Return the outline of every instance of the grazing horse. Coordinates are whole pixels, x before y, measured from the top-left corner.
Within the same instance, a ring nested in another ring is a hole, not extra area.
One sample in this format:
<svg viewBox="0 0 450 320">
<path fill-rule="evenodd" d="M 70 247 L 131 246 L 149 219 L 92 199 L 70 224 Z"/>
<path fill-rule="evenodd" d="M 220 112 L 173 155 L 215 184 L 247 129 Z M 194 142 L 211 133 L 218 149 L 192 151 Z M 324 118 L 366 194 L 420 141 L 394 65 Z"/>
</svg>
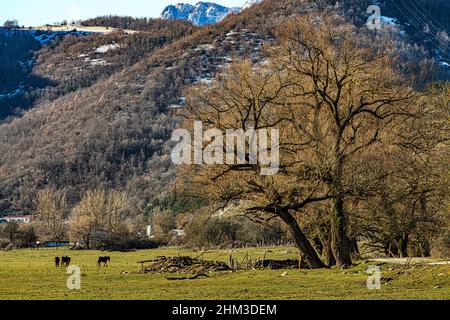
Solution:
<svg viewBox="0 0 450 320">
<path fill-rule="evenodd" d="M 55 257 L 55 266 L 58 267 L 60 266 L 61 259 L 59 257 Z"/>
<path fill-rule="evenodd" d="M 99 257 L 98 262 L 98 266 L 100 267 L 103 262 L 104 267 L 106 267 L 109 261 L 110 263 L 111 259 L 110 257 Z"/>
<path fill-rule="evenodd" d="M 69 257 L 62 257 L 61 260 L 61 266 L 66 266 L 66 267 L 70 266 L 71 260 L 71 258 Z"/>
</svg>

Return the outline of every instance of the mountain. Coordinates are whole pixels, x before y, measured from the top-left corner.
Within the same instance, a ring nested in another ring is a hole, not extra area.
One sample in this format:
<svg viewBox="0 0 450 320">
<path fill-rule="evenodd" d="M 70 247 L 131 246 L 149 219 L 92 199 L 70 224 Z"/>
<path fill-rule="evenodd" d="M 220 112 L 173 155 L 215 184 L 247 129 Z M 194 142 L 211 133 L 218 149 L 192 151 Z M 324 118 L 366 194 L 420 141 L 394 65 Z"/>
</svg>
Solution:
<svg viewBox="0 0 450 320">
<path fill-rule="evenodd" d="M 195 25 L 200 26 L 219 23 L 230 14 L 234 13 L 238 13 L 242 10 L 252 7 L 253 5 L 261 3 L 264 0 L 248 0 L 242 8 L 237 7 L 231 8 L 208 2 L 200 2 L 195 5 L 193 5 L 182 3 L 167 6 L 163 11 L 161 15 L 161 19 L 172 20 L 184 20 L 189 21 Z"/>
<path fill-rule="evenodd" d="M 223 20 L 227 16 L 232 13 L 236 13 L 241 10 L 238 8 L 230 8 L 219 5 L 214 3 L 204 2 L 198 2 L 195 6 L 188 4 L 184 4 L 182 3 L 174 5 L 169 6 L 164 9 L 161 15 L 162 18 L 168 20 L 187 20 L 191 22 L 195 25 L 200 26 L 217 23 Z"/>
<path fill-rule="evenodd" d="M 173 206 L 174 198 L 169 186 L 177 178 L 177 172 L 170 160 L 172 130 L 179 127 L 181 120 L 174 108 L 183 104 L 184 96 L 191 85 L 198 83 L 208 83 L 233 61 L 249 59 L 256 63 L 263 62 L 265 49 L 276 44 L 275 29 L 289 17 L 303 14 L 312 10 L 335 10 L 358 26 L 364 26 L 367 21 L 366 9 L 371 0 L 343 0 L 336 9 L 334 0 L 311 1 L 305 0 L 270 0 L 231 16 L 216 24 L 196 28 L 186 21 L 154 20 L 139 20 L 123 17 L 100 17 L 83 24 L 139 30 L 133 33 L 116 32 L 104 35 L 69 36 L 49 43 L 37 52 L 32 72 L 34 76 L 51 80 L 53 85 L 46 88 L 28 111 L 0 123 L 0 210 L 22 212 L 32 210 L 35 193 L 49 186 L 68 192 L 68 204 L 75 204 L 86 189 L 125 190 L 136 196 L 143 208 L 158 202 L 162 206 Z M 425 48 L 418 45 L 422 40 L 406 28 L 404 33 L 394 27 L 382 31 L 396 39 L 402 60 L 401 69 L 416 75 L 430 76 L 426 81 L 436 80 L 434 70 L 425 72 L 421 69 L 423 59 L 430 59 L 433 48 L 423 34 Z M 419 19 L 408 20 L 408 16 L 387 8 L 383 16 L 396 18 L 403 24 L 411 23 L 418 28 Z M 448 27 L 448 15 L 435 16 L 434 26 Z M 444 0 L 442 6 L 434 6 L 422 12 L 427 13 L 446 9 Z M 413 0 L 425 8 L 429 8 L 426 0 Z M 18 81 L 4 92 L 13 92 Z M 30 39 L 23 39 L 27 49 Z M 33 58 L 25 55 L 20 61 Z M 448 72 L 445 79 L 450 79 Z"/>
</svg>

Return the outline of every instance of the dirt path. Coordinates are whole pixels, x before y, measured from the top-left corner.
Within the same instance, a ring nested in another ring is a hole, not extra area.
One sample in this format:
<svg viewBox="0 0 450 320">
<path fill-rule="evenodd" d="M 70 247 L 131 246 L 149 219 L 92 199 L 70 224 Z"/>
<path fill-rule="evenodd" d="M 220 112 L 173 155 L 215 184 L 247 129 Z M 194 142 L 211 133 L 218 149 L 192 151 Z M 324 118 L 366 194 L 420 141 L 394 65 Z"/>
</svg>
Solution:
<svg viewBox="0 0 450 320">
<path fill-rule="evenodd" d="M 442 265 L 450 265 L 450 260 L 443 260 L 427 258 L 387 258 L 383 259 L 372 259 L 368 260 L 369 262 L 382 263 L 387 263 L 401 265 L 427 265 L 431 266 Z"/>
</svg>

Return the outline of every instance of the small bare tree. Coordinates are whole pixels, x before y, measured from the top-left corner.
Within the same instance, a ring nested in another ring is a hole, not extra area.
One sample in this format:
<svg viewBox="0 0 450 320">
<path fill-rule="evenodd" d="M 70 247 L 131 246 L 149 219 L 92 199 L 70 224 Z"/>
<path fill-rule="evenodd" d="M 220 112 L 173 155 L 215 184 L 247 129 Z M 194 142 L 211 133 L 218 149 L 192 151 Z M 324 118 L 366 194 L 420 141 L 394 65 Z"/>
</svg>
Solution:
<svg viewBox="0 0 450 320">
<path fill-rule="evenodd" d="M 78 204 L 73 210 L 70 222 L 70 232 L 72 240 L 78 239 L 83 241 L 88 251 L 91 247 L 92 243 L 99 235 L 99 233 L 103 228 L 106 222 L 107 210 L 107 195 L 102 191 L 87 191 Z"/>
<path fill-rule="evenodd" d="M 109 236 L 113 237 L 123 235 L 127 235 L 130 231 L 130 216 L 131 204 L 129 196 L 127 193 L 114 191 L 107 195 L 106 204 L 106 230 Z"/>
<path fill-rule="evenodd" d="M 127 238 L 135 232 L 137 235 L 136 218 L 132 213 L 133 206 L 130 198 L 128 194 L 124 192 L 114 191 L 110 192 L 98 191 L 89 191 L 84 195 L 79 203 L 73 210 L 70 222 L 70 232 L 72 239 L 78 239 L 83 241 L 88 251 L 92 246 L 93 242 L 100 241 L 104 244 L 114 245 Z"/>
<path fill-rule="evenodd" d="M 39 192 L 36 197 L 35 204 L 35 210 L 33 220 L 36 226 L 38 234 L 40 238 L 58 243 L 65 240 L 67 229 L 66 219 L 67 213 L 66 196 L 64 193 L 53 188 L 48 188 Z"/>
</svg>

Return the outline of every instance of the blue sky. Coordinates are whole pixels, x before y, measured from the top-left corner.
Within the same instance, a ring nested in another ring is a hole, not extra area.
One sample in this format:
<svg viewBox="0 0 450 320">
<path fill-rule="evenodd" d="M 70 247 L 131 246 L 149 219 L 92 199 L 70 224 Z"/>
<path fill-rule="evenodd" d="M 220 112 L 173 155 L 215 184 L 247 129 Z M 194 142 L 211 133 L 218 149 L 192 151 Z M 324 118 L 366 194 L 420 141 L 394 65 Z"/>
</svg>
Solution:
<svg viewBox="0 0 450 320">
<path fill-rule="evenodd" d="M 47 23 L 59 22 L 63 20 L 71 20 L 74 18 L 82 19 L 111 14 L 124 15 L 136 17 L 158 17 L 165 6 L 181 2 L 195 4 L 200 0 L 105 0 L 0 0 L 0 24 L 9 19 L 15 19 L 19 20 L 20 25 L 31 26 L 43 25 Z M 245 0 L 218 0 L 214 1 L 209 1 L 231 7 L 242 6 L 245 2 Z"/>
</svg>

